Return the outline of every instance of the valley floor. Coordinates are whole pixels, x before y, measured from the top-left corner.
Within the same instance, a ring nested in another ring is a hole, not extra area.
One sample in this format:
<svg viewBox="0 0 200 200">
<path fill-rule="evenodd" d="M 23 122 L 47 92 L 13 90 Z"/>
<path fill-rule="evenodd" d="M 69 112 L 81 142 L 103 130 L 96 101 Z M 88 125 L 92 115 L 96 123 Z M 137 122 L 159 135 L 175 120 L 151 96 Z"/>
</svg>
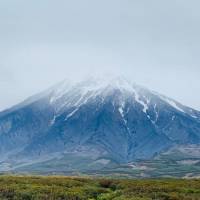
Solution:
<svg viewBox="0 0 200 200">
<path fill-rule="evenodd" d="M 67 200 L 139 200 L 200 200 L 200 180 L 166 179 L 156 179 L 134 180 L 110 179 L 89 178 L 73 177 L 43 176 L 8 176 L 2 175 L 0 178 L 0 199 L 5 200 Z"/>
</svg>

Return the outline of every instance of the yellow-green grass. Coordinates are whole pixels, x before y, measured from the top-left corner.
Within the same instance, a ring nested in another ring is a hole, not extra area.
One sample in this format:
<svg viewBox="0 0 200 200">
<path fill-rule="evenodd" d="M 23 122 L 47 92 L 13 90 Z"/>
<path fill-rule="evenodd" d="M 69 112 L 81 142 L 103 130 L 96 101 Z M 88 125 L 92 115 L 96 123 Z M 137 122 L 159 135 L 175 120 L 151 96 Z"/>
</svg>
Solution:
<svg viewBox="0 0 200 200">
<path fill-rule="evenodd" d="M 8 176 L 2 175 L 0 178 L 0 199 L 4 200 L 8 199 L 10 200 L 14 199 L 18 200 L 22 199 L 27 200 L 85 200 L 112 200 L 110 199 L 117 200 L 152 200 L 150 199 L 159 200 L 200 200 L 200 180 L 166 179 L 157 179 L 135 180 L 126 180 L 87 178 L 75 177 L 44 176 Z"/>
</svg>

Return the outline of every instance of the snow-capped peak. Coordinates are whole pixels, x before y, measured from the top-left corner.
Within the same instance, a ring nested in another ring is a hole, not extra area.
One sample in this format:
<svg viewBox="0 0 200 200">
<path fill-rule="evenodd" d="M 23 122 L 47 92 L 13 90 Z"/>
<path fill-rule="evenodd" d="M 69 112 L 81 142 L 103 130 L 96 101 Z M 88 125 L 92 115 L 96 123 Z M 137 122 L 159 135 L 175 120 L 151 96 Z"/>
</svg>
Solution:
<svg viewBox="0 0 200 200">
<path fill-rule="evenodd" d="M 89 93 L 97 94 L 97 92 L 99 93 L 104 92 L 110 90 L 117 89 L 121 91 L 125 91 L 134 92 L 135 90 L 132 83 L 129 81 L 121 77 L 109 78 L 105 77 L 97 78 L 91 77 L 79 82 L 70 82 L 67 80 L 64 81 L 57 85 L 54 89 L 53 94 L 51 99 L 51 103 L 53 103 L 70 91 L 71 92 L 74 90 L 77 94 L 78 96 L 78 92 L 81 96 L 83 96 Z"/>
<path fill-rule="evenodd" d="M 121 103 L 121 99 L 126 102 L 127 97 L 131 97 L 133 102 L 136 102 L 142 106 L 142 111 L 147 115 L 148 106 L 148 102 L 140 93 L 140 87 L 129 81 L 123 77 L 110 77 L 96 78 L 92 77 L 82 81 L 74 83 L 68 81 L 64 81 L 56 86 L 54 90 L 50 99 L 50 103 L 56 107 L 57 112 L 60 112 L 60 110 L 68 108 L 73 108 L 71 112 L 67 115 L 66 119 L 67 119 L 76 113 L 82 105 L 84 105 L 91 100 L 93 100 L 97 97 L 100 97 L 102 99 L 102 103 L 107 96 L 115 94 L 115 91 L 120 91 L 121 95 L 119 93 L 119 100 Z M 123 113 L 122 106 L 120 109 L 120 113 Z"/>
<path fill-rule="evenodd" d="M 91 77 L 78 82 L 71 82 L 67 80 L 64 81 L 54 87 L 50 97 L 50 102 L 56 109 L 56 113 L 67 109 L 71 110 L 66 119 L 72 116 L 78 111 L 80 107 L 88 103 L 88 102 L 95 101 L 97 97 L 103 102 L 109 96 L 117 94 L 118 95 L 117 99 L 120 101 L 116 105 L 120 105 L 122 100 L 124 105 L 119 108 L 119 111 L 123 117 L 123 111 L 125 103 L 127 99 L 132 99 L 133 103 L 140 104 L 141 111 L 152 121 L 156 120 L 150 118 L 149 111 L 151 106 L 159 105 L 158 104 L 160 101 L 163 105 L 170 106 L 178 112 L 189 115 L 194 118 L 197 118 L 196 114 L 192 111 L 188 111 L 188 108 L 167 97 L 151 91 L 143 87 L 139 86 L 123 77 L 122 76 L 114 77 Z M 158 118 L 158 112 L 153 108 L 156 117 Z M 119 91 L 119 93 L 115 92 Z M 117 103 L 115 102 L 113 105 Z"/>
<path fill-rule="evenodd" d="M 98 90 L 108 88 L 110 88 L 130 91 L 133 90 L 133 83 L 132 83 L 123 77 L 121 76 L 117 76 L 119 77 L 91 77 L 79 83 L 78 85 L 81 85 L 83 89 L 90 91 Z"/>
</svg>

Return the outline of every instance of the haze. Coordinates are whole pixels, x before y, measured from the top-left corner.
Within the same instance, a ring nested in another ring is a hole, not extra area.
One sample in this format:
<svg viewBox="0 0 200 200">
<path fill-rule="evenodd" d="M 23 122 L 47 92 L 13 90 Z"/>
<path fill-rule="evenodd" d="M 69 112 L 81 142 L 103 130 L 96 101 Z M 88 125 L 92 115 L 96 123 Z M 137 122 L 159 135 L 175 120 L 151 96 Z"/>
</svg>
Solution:
<svg viewBox="0 0 200 200">
<path fill-rule="evenodd" d="M 38 92 L 43 90 L 56 83 L 66 78 L 74 79 L 78 80 L 87 75 L 110 73 L 118 75 L 120 74 L 138 83 L 175 99 L 184 104 L 200 110 L 200 81 L 199 77 L 200 71 L 200 58 L 199 54 L 200 50 L 200 11 L 199 13 L 200 2 L 196 0 L 170 0 L 166 1 L 162 0 L 103 0 L 99 1 L 95 0 L 61 0 L 57 1 L 49 0 L 36 0 L 32 1 L 22 0 L 0 0 L 0 92 L 0 110 L 7 108 Z"/>
</svg>

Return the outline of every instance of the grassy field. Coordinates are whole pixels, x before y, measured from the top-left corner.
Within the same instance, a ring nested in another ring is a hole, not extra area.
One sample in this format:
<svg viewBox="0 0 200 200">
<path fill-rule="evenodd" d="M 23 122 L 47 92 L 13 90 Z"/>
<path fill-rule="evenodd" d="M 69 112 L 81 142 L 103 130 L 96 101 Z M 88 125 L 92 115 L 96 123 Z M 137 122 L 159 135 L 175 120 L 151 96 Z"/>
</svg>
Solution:
<svg viewBox="0 0 200 200">
<path fill-rule="evenodd" d="M 103 179 L 79 178 L 66 177 L 22 176 L 0 176 L 0 199 L 4 200 L 8 199 L 10 200 L 14 199 L 18 200 L 22 199 L 27 200 L 96 200 L 129 200 L 152 200 L 150 199 L 159 200 L 200 200 L 200 180 L 178 180 L 173 179 L 137 180 L 125 180 Z"/>
</svg>

